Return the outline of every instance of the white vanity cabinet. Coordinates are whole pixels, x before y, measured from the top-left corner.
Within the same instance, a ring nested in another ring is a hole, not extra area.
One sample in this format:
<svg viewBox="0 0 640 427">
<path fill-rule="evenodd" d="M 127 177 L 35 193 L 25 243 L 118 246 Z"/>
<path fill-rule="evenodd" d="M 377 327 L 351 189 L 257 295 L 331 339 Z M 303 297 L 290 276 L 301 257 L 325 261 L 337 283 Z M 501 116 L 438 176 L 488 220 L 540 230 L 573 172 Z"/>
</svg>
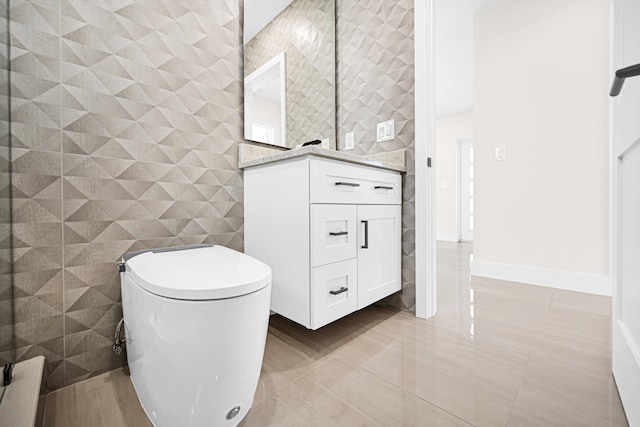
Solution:
<svg viewBox="0 0 640 427">
<path fill-rule="evenodd" d="M 401 289 L 401 175 L 397 172 L 309 155 L 247 168 L 244 173 L 245 207 L 245 252 L 269 264 L 273 271 L 271 310 L 311 329 L 316 329 L 352 312 L 367 306 Z"/>
</svg>

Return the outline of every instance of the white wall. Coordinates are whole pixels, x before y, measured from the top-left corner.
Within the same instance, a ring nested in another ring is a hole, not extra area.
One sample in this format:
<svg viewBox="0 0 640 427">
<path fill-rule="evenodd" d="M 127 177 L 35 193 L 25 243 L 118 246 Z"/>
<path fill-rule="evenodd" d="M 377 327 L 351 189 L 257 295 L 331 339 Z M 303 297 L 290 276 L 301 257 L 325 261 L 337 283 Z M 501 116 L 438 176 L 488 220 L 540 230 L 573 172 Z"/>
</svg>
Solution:
<svg viewBox="0 0 640 427">
<path fill-rule="evenodd" d="M 608 86 L 609 0 L 513 0 L 477 13 L 474 22 L 474 132 L 476 179 L 476 227 L 474 239 L 475 274 L 495 276 L 605 294 L 609 293 L 608 271 Z M 506 146 L 507 158 L 501 162 L 493 160 L 495 146 Z"/>
<path fill-rule="evenodd" d="M 436 155 L 435 159 L 436 173 L 437 240 L 457 241 L 459 237 L 458 224 L 459 219 L 457 188 L 459 179 L 458 162 L 458 139 L 473 136 L 473 114 L 469 113 L 458 114 L 437 119 L 436 124 Z M 447 188 L 443 188 L 443 181 L 448 184 Z"/>
<path fill-rule="evenodd" d="M 435 64 L 436 94 L 435 105 L 437 118 L 458 114 L 472 110 L 473 106 L 473 26 L 474 0 L 435 0 Z"/>
</svg>

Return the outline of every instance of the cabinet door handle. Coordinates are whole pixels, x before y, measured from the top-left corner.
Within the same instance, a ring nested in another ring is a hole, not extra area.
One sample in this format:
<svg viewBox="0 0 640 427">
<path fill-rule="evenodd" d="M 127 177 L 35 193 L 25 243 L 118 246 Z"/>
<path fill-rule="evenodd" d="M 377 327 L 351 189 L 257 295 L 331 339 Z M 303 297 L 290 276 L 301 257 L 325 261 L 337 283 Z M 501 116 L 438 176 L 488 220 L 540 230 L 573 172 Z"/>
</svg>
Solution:
<svg viewBox="0 0 640 427">
<path fill-rule="evenodd" d="M 394 187 L 390 186 L 375 186 L 374 189 L 378 189 L 393 190 Z"/>
<path fill-rule="evenodd" d="M 339 232 L 329 232 L 330 236 L 336 236 L 347 235 L 348 233 L 348 231 L 341 231 Z"/>
<path fill-rule="evenodd" d="M 357 183 L 343 182 L 335 182 L 335 186 L 345 186 L 354 187 L 358 187 L 361 185 Z"/>
<path fill-rule="evenodd" d="M 330 294 L 334 295 L 338 295 L 347 291 L 348 291 L 348 288 L 346 287 L 342 287 L 338 290 L 333 290 L 329 292 Z"/>
<path fill-rule="evenodd" d="M 361 247 L 361 248 L 366 249 L 368 248 L 368 220 L 364 220 L 360 221 L 364 224 L 364 243 Z"/>
</svg>

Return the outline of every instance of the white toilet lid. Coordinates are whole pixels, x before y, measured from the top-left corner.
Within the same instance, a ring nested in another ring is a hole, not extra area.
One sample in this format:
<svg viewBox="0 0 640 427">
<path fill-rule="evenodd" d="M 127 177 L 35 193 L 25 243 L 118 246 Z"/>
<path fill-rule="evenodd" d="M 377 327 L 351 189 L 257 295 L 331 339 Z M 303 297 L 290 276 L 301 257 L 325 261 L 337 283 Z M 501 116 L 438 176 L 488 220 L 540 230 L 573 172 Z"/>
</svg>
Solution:
<svg viewBox="0 0 640 427">
<path fill-rule="evenodd" d="M 124 257 L 126 265 L 125 274 L 129 274 L 138 285 L 150 292 L 164 297 L 187 300 L 208 300 L 228 298 L 244 295 L 262 289 L 270 283 L 272 277 L 271 268 L 264 263 L 247 255 L 222 246 L 215 246 L 167 250 L 150 251 Z"/>
</svg>

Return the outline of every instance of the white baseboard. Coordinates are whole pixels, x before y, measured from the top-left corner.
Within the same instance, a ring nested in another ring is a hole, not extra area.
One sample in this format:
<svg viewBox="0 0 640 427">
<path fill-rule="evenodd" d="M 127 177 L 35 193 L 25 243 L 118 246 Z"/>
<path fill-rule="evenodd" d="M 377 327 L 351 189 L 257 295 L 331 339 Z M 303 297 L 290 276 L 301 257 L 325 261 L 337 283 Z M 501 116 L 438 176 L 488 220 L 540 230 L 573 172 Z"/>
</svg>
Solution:
<svg viewBox="0 0 640 427">
<path fill-rule="evenodd" d="M 471 275 L 523 283 L 586 293 L 608 296 L 612 296 L 612 291 L 611 282 L 609 276 L 582 273 L 540 268 L 527 266 L 506 264 L 473 260 L 470 265 L 471 269 Z"/>
<path fill-rule="evenodd" d="M 437 233 L 436 238 L 437 241 L 457 242 L 460 240 L 456 234 L 441 233 Z"/>
</svg>

